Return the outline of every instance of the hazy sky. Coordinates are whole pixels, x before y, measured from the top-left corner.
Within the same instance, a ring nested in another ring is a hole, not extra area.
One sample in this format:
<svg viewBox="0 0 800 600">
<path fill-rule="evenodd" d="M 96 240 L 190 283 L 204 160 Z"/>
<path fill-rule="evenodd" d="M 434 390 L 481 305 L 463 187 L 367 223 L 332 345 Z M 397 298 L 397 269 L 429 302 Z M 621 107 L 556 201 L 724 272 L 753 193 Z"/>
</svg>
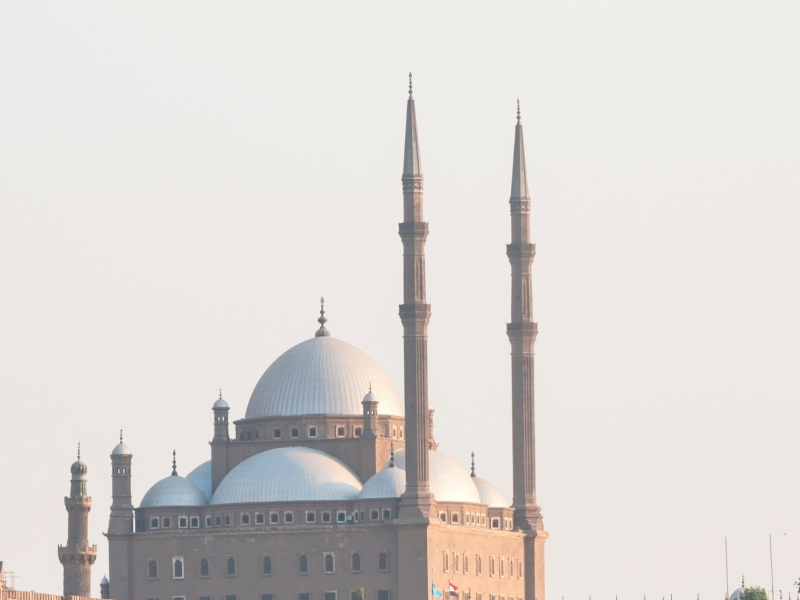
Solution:
<svg viewBox="0 0 800 600">
<path fill-rule="evenodd" d="M 514 2 L 366 2 L 1 2 L 0 9 L 0 370 L 3 427 L 0 499 L 0 559 L 18 575 L 17 587 L 60 594 L 62 575 L 55 548 L 66 540 L 69 467 L 81 440 L 93 502 L 90 539 L 99 546 L 92 592 L 107 569 L 106 529 L 110 502 L 110 453 L 122 428 L 134 454 L 134 501 L 169 471 L 174 448 L 182 475 L 210 457 L 211 407 L 220 387 L 238 419 L 260 374 L 285 350 L 314 334 L 320 295 L 326 296 L 330 331 L 374 357 L 402 393 L 400 182 L 408 70 L 413 71 L 425 185 L 430 323 L 430 392 L 441 450 L 467 465 L 474 450 L 479 473 L 511 495 L 510 363 L 505 324 L 510 315 L 509 196 L 516 98 L 521 102 L 533 201 L 534 305 L 538 325 L 536 398 L 539 497 L 551 537 L 546 546 L 547 597 L 571 600 L 660 598 L 721 600 L 725 591 L 724 536 L 729 536 L 730 580 L 770 586 L 768 534 L 773 533 L 776 596 L 800 576 L 799 466 L 800 212 L 800 2 L 723 0 Z"/>
</svg>

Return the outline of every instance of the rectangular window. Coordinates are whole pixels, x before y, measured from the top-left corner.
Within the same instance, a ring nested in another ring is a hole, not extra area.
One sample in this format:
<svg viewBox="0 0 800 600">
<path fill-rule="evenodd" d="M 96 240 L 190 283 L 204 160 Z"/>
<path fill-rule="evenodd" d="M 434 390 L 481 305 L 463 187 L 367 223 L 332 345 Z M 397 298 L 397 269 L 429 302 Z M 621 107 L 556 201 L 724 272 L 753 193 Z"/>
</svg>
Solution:
<svg viewBox="0 0 800 600">
<path fill-rule="evenodd" d="M 211 528 L 212 526 L 212 517 L 210 516 L 206 516 L 205 519 L 205 527 L 207 528 Z"/>
<path fill-rule="evenodd" d="M 199 600 L 211 600 L 211 597 L 209 596 L 203 596 L 199 597 Z"/>
<path fill-rule="evenodd" d="M 328 591 L 324 592 L 324 600 L 337 600 L 337 592 L 335 591 Z"/>
<path fill-rule="evenodd" d="M 455 573 L 459 573 L 459 554 L 455 552 L 453 554 L 453 572 Z"/>
<path fill-rule="evenodd" d="M 235 595 L 226 595 L 225 598 L 225 600 L 237 600 L 237 596 Z"/>
<path fill-rule="evenodd" d="M 390 592 L 387 590 L 379 590 L 377 593 L 377 600 L 390 600 Z"/>
<path fill-rule="evenodd" d="M 225 518 L 225 526 L 230 526 L 231 524 L 231 515 L 226 515 Z"/>
<path fill-rule="evenodd" d="M 310 600 L 310 594 L 308 593 L 299 593 L 298 596 L 298 600 Z"/>
<path fill-rule="evenodd" d="M 172 600 L 185 600 L 185 597 L 183 596 L 172 596 Z"/>
<path fill-rule="evenodd" d="M 273 594 L 262 594 L 261 596 L 261 600 L 273 600 Z"/>
<path fill-rule="evenodd" d="M 316 438 L 317 436 L 317 429 L 315 426 L 311 426 L 308 430 L 308 437 L 311 438 Z"/>
<path fill-rule="evenodd" d="M 215 518 L 215 524 L 218 528 L 221 524 L 221 516 L 217 515 Z"/>
<path fill-rule="evenodd" d="M 363 595 L 361 591 L 362 590 L 352 590 L 350 593 L 351 600 L 363 600 Z"/>
<path fill-rule="evenodd" d="M 392 431 L 392 436 L 393 438 L 397 438 L 397 427 L 395 426 L 393 426 Z"/>
</svg>

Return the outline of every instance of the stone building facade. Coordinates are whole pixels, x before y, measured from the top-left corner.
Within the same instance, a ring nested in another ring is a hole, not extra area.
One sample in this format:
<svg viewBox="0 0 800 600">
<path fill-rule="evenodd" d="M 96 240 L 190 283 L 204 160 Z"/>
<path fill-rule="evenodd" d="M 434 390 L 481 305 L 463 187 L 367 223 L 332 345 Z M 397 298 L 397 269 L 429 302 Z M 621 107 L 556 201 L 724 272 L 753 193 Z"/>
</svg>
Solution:
<svg viewBox="0 0 800 600">
<path fill-rule="evenodd" d="M 121 440 L 111 453 L 112 503 L 108 528 L 110 596 L 118 600 L 409 600 L 431 596 L 433 588 L 469 600 L 544 600 L 544 541 L 547 537 L 536 500 L 533 395 L 533 345 L 537 331 L 532 319 L 530 277 L 534 248 L 529 239 L 530 201 L 526 179 L 521 119 L 517 115 L 511 197 L 512 239 L 507 251 L 512 267 L 512 319 L 507 328 L 512 348 L 512 411 L 514 495 L 511 505 L 493 485 L 439 451 L 433 435 L 433 411 L 428 405 L 427 325 L 432 313 L 425 294 L 425 242 L 429 231 L 423 215 L 423 181 L 414 99 L 409 87 L 403 177 L 403 221 L 398 229 L 403 244 L 404 296 L 399 310 L 404 333 L 404 391 L 402 402 L 382 370 L 360 350 L 330 335 L 323 303 L 315 336 L 288 350 L 269 367 L 255 387 L 243 419 L 230 424 L 228 403 L 221 397 L 214 402 L 209 460 L 182 477 L 174 460 L 172 473 L 152 486 L 136 507 L 131 496 L 132 450 Z"/>
</svg>

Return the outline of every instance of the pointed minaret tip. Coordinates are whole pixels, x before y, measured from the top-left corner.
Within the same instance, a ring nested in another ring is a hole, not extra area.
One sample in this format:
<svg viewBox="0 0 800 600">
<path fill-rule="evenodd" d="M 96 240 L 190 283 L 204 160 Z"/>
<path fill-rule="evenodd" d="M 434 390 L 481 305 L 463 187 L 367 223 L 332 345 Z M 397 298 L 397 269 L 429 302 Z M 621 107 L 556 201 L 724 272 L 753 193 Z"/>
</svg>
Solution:
<svg viewBox="0 0 800 600">
<path fill-rule="evenodd" d="M 421 162 L 418 137 L 417 132 L 416 118 L 411 73 L 409 73 L 409 95 L 407 103 L 407 112 L 405 138 L 403 178 L 404 181 L 412 177 L 421 181 L 422 177 Z"/>
<path fill-rule="evenodd" d="M 409 72 L 409 97 L 412 97 L 413 95 L 413 89 L 412 74 L 413 73 Z"/>
<path fill-rule="evenodd" d="M 519 98 L 517 98 L 517 121 L 520 122 L 521 120 L 521 115 Z"/>
<path fill-rule="evenodd" d="M 517 120 L 515 132 L 513 163 L 512 175 L 511 202 L 528 202 L 529 200 L 523 133 L 521 122 L 521 115 L 519 101 L 517 99 Z"/>
</svg>

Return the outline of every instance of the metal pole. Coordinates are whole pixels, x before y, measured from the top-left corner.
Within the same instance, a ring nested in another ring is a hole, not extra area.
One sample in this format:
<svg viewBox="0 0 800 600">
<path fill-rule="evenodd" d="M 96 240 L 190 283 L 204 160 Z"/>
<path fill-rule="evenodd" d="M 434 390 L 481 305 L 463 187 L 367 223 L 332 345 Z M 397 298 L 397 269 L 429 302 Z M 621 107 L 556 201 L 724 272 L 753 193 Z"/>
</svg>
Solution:
<svg viewBox="0 0 800 600">
<path fill-rule="evenodd" d="M 770 557 L 771 582 L 772 600 L 775 600 L 774 593 L 774 581 L 773 562 L 772 549 L 771 534 L 769 535 Z"/>
<path fill-rule="evenodd" d="M 728 556 L 727 537 L 725 537 L 725 556 L 726 578 L 726 600 L 730 599 L 729 588 L 729 583 L 728 560 Z"/>
</svg>

